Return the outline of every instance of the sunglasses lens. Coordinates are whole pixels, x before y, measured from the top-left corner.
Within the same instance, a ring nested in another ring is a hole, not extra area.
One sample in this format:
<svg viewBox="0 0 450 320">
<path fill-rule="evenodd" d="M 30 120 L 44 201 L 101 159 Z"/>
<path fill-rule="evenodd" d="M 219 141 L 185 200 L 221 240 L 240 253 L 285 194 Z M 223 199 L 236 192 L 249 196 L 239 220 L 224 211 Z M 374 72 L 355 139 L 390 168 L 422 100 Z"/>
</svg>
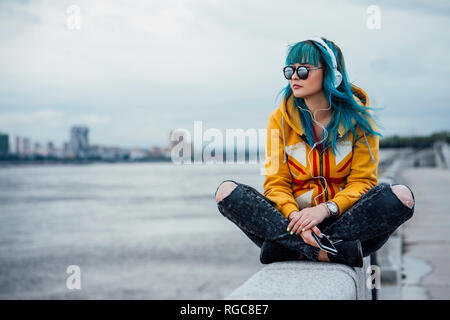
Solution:
<svg viewBox="0 0 450 320">
<path fill-rule="evenodd" d="M 297 73 L 300 79 L 304 80 L 307 79 L 308 75 L 308 70 L 304 67 L 300 67 L 297 69 Z"/>
<path fill-rule="evenodd" d="M 285 78 L 288 80 L 290 80 L 291 79 L 294 72 L 294 69 L 291 67 L 285 67 L 283 70 Z"/>
</svg>

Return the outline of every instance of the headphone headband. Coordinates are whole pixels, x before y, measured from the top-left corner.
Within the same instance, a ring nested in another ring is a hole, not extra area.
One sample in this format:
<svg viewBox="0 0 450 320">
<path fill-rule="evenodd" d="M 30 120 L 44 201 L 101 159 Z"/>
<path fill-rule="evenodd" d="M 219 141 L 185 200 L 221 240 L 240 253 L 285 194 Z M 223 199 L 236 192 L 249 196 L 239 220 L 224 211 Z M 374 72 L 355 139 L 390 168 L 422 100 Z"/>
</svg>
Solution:
<svg viewBox="0 0 450 320">
<path fill-rule="evenodd" d="M 335 82 L 334 84 L 336 89 L 339 86 L 342 81 L 342 75 L 337 69 L 337 63 L 336 58 L 333 52 L 323 39 L 319 37 L 313 37 L 306 40 L 308 40 L 315 41 L 324 47 L 329 54 L 332 61 L 334 72 L 335 78 Z"/>
</svg>

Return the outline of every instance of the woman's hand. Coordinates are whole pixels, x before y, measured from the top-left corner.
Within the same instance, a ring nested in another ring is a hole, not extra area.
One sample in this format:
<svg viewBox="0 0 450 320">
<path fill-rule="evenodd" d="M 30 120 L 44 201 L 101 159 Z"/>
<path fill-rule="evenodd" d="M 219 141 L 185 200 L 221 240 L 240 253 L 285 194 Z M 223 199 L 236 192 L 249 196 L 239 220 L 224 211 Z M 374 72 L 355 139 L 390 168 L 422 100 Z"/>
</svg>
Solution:
<svg viewBox="0 0 450 320">
<path fill-rule="evenodd" d="M 315 225 L 313 228 L 306 230 L 305 231 L 300 233 L 300 235 L 305 243 L 316 247 L 320 247 L 318 245 L 312 236 L 312 232 L 315 232 L 317 236 L 321 237 L 320 236 L 320 231 Z"/>
<path fill-rule="evenodd" d="M 289 216 L 290 222 L 288 226 L 288 230 L 293 231 L 291 232 L 300 234 L 300 232 L 308 230 L 314 227 L 318 230 L 315 226 L 323 221 L 328 215 L 328 211 L 325 205 L 318 205 L 318 206 L 307 208 L 297 211 L 292 212 Z M 314 232 L 319 235 L 320 233 Z"/>
</svg>

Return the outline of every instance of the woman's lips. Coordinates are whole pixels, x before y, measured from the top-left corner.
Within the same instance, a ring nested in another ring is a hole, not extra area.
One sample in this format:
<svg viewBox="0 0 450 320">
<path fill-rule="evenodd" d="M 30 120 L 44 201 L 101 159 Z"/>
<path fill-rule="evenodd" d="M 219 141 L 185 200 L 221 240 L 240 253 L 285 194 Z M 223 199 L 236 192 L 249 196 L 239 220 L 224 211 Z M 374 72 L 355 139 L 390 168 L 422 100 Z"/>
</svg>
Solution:
<svg viewBox="0 0 450 320">
<path fill-rule="evenodd" d="M 294 89 L 299 88 L 301 88 L 301 86 L 299 85 L 293 85 L 293 87 Z"/>
</svg>

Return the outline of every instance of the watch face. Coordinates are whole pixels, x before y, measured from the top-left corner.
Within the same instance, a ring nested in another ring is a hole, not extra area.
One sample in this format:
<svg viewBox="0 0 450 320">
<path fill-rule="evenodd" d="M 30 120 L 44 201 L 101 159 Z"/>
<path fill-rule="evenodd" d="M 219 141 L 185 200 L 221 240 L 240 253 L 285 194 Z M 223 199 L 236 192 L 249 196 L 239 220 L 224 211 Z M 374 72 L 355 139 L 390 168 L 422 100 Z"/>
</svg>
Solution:
<svg viewBox="0 0 450 320">
<path fill-rule="evenodd" d="M 338 208 L 336 204 L 331 202 L 332 203 L 328 203 L 329 208 L 333 215 L 337 214 L 338 210 Z"/>
</svg>

